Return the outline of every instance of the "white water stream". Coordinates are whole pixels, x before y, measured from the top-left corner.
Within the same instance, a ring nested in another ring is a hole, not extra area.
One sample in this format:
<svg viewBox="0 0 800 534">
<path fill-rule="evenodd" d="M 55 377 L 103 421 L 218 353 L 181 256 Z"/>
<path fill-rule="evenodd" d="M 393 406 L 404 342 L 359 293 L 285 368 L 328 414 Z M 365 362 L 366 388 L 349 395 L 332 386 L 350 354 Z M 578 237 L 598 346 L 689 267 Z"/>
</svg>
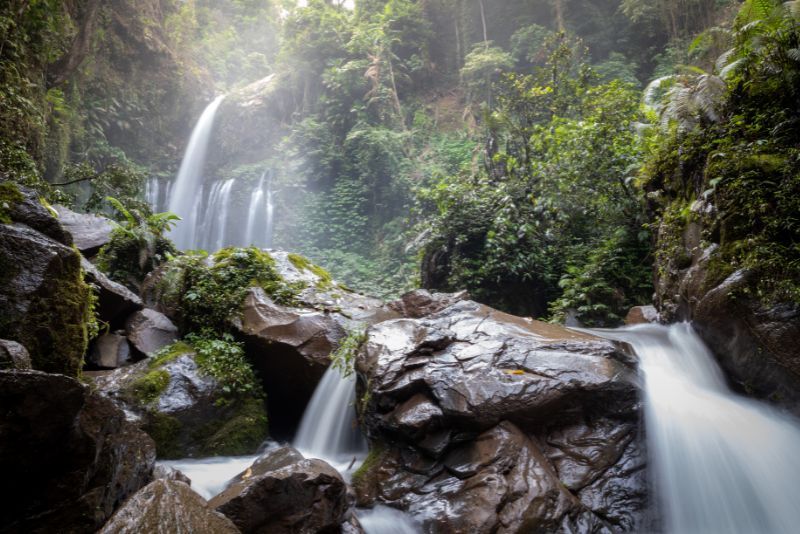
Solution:
<svg viewBox="0 0 800 534">
<path fill-rule="evenodd" d="M 225 95 L 217 97 L 206 107 L 193 130 L 175 182 L 174 189 L 169 199 L 169 210 L 183 219 L 173 230 L 170 236 L 180 250 L 193 247 L 192 236 L 197 220 L 197 213 L 195 209 L 197 196 L 202 194 L 203 170 L 206 158 L 206 154 L 213 127 L 214 117 Z"/>
<path fill-rule="evenodd" d="M 800 428 L 797 421 L 785 416 L 766 404 L 735 395 L 726 385 L 723 374 L 707 348 L 688 323 L 670 326 L 642 325 L 615 330 L 593 330 L 596 335 L 629 343 L 640 359 L 640 368 L 645 380 L 645 425 L 653 475 L 667 532 L 678 534 L 727 534 L 800 533 L 800 498 L 797 493 L 797 485 L 800 480 Z"/>
<path fill-rule="evenodd" d="M 330 365 L 316 389 L 305 412 L 293 444 L 304 456 L 325 460 L 346 475 L 359 465 L 368 452 L 366 442 L 358 427 L 354 403 L 355 399 L 355 374 L 343 379 L 340 372 Z"/>
</svg>

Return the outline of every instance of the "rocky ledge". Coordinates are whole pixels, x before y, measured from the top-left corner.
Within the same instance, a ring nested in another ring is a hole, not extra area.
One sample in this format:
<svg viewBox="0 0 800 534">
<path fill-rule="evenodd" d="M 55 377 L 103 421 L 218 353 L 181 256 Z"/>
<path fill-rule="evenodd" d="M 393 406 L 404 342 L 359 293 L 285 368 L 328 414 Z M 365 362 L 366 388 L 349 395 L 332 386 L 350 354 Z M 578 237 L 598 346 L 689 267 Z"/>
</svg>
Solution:
<svg viewBox="0 0 800 534">
<path fill-rule="evenodd" d="M 424 318 L 390 320 L 372 327 L 355 365 L 359 376 L 359 408 L 371 445 L 370 456 L 353 478 L 360 506 L 382 503 L 411 512 L 429 532 L 602 532 L 647 530 L 644 515 L 647 504 L 644 451 L 640 435 L 640 412 L 634 367 L 628 356 L 617 349 L 612 343 L 548 324 L 511 316 L 470 301 L 462 301 Z"/>
</svg>

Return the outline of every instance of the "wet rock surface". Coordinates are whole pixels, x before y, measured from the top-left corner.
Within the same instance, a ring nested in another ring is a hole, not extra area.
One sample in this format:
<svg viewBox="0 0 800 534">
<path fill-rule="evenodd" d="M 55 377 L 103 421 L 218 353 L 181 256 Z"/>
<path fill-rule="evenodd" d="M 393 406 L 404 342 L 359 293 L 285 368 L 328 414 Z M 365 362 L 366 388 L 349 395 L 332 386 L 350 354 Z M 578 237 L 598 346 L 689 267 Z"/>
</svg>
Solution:
<svg viewBox="0 0 800 534">
<path fill-rule="evenodd" d="M 151 439 L 126 421 L 124 415 L 105 398 L 90 392 L 89 388 L 68 377 L 32 371 L 0 371 L 0 436 L 0 467 L 3 473 L 4 487 L 14 489 L 4 493 L 3 505 L 0 509 L 0 531 L 17 532 L 90 532 L 99 528 L 121 503 L 151 479 L 155 458 L 155 450 Z"/>
<path fill-rule="evenodd" d="M 165 315 L 149 308 L 145 308 L 129 317 L 125 323 L 128 339 L 135 350 L 144 355 L 151 355 L 166 346 L 178 340 L 178 329 Z"/>
<path fill-rule="evenodd" d="M 81 264 L 84 274 L 84 280 L 94 287 L 98 298 L 95 309 L 98 319 L 114 328 L 122 326 L 126 318 L 132 313 L 142 309 L 143 305 L 141 299 L 134 293 L 124 286 L 111 280 L 89 261 L 81 257 Z"/>
<path fill-rule="evenodd" d="M 329 355 L 338 347 L 338 342 L 347 335 L 344 327 L 329 313 L 308 309 L 291 309 L 275 304 L 261 288 L 252 288 L 245 299 L 239 329 L 245 341 L 248 354 L 263 378 L 266 390 L 272 399 L 279 399 L 285 420 L 298 421 L 302 415 L 302 410 L 330 363 Z M 275 413 L 273 420 L 281 415 Z M 293 380 L 285 380 L 290 375 Z"/>
<path fill-rule="evenodd" d="M 92 346 L 86 358 L 86 366 L 96 369 L 115 369 L 119 367 L 133 363 L 130 346 L 126 337 L 117 333 L 109 333 L 101 335 L 93 341 Z"/>
<path fill-rule="evenodd" d="M 31 365 L 30 356 L 24 346 L 14 341 L 6 340 L 0 340 L 0 369 L 8 369 L 31 370 Z"/>
<path fill-rule="evenodd" d="M 63 235 L 56 219 L 32 197 L 28 194 L 23 202 L 12 207 L 12 224 L 0 224 L 0 337 L 20 342 L 29 352 L 33 367 L 44 371 L 76 376 L 80 368 L 87 341 L 85 326 L 88 315 L 88 287 L 82 283 L 80 255 L 68 245 L 69 239 Z"/>
<path fill-rule="evenodd" d="M 232 520 L 241 531 L 256 533 L 303 533 L 338 532 L 342 524 L 348 520 L 347 488 L 340 474 L 325 461 L 314 459 L 305 459 L 295 450 L 289 447 L 282 447 L 265 454 L 243 473 L 237 476 L 225 491 L 213 498 L 209 504 Z"/>
<path fill-rule="evenodd" d="M 655 304 L 664 322 L 690 321 L 704 341 L 713 351 L 718 361 L 737 389 L 751 396 L 766 399 L 800 415 L 800 351 L 796 350 L 800 343 L 800 302 L 762 302 L 754 288 L 758 282 L 758 274 L 742 268 L 726 276 L 720 276 L 721 270 L 731 268 L 721 257 L 720 247 L 716 244 L 707 245 L 702 239 L 707 230 L 700 222 L 690 222 L 683 228 L 676 248 L 666 260 L 656 265 Z M 699 214 L 714 207 L 702 200 L 692 205 L 692 211 Z M 667 241 L 672 229 L 663 222 L 660 231 L 662 241 Z"/>
<path fill-rule="evenodd" d="M 64 206 L 56 205 L 54 207 L 58 215 L 58 220 L 62 227 L 71 237 L 74 244 L 83 255 L 90 257 L 96 254 L 100 248 L 111 241 L 111 233 L 114 227 L 112 221 L 105 217 L 92 214 L 87 214 L 75 212 Z"/>
<path fill-rule="evenodd" d="M 123 409 L 130 419 L 150 434 L 156 442 L 159 458 L 176 458 L 247 454 L 254 452 L 267 435 L 267 419 L 263 401 L 256 399 L 230 400 L 217 380 L 200 371 L 194 353 L 188 345 L 184 350 L 177 350 L 173 356 L 158 364 L 149 359 L 96 376 L 94 380 L 98 391 Z"/>
<path fill-rule="evenodd" d="M 462 301 L 422 319 L 397 319 L 373 326 L 355 366 L 360 377 L 361 415 L 374 448 L 365 468 L 354 476 L 359 502 L 364 505 L 379 501 L 409 511 L 431 532 L 604 532 L 645 530 L 643 512 L 647 504 L 644 456 L 639 438 L 639 408 L 635 372 L 627 357 L 608 342 L 551 325 L 508 315 L 470 301 Z"/>
<path fill-rule="evenodd" d="M 221 514 L 209 508 L 208 503 L 187 485 L 180 481 L 159 479 L 154 481 L 140 490 L 124 504 L 99 532 L 103 534 L 117 534 L 121 533 L 134 534 L 142 533 L 165 534 L 187 533 L 222 534 L 234 534 L 240 532 L 232 522 Z"/>
<path fill-rule="evenodd" d="M 659 322 L 659 317 L 658 312 L 654 306 L 650 305 L 646 306 L 637 306 L 630 309 L 623 322 L 628 325 L 655 323 Z"/>
</svg>

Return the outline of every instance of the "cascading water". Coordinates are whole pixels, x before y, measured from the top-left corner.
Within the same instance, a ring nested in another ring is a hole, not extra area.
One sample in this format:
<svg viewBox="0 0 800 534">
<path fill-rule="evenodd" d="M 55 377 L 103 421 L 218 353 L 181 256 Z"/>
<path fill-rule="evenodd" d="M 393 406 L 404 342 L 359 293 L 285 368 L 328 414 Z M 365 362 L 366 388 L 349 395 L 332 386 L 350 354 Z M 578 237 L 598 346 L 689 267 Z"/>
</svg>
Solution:
<svg viewBox="0 0 800 534">
<path fill-rule="evenodd" d="M 194 246 L 192 239 L 193 233 L 197 220 L 197 212 L 193 209 L 197 204 L 196 197 L 202 194 L 202 175 L 205 162 L 207 149 L 211 135 L 215 114 L 225 96 L 221 95 L 216 98 L 205 108 L 192 133 L 172 192 L 169 199 L 169 210 L 184 219 L 172 230 L 170 236 L 180 250 Z"/>
<path fill-rule="evenodd" d="M 363 458 L 367 451 L 366 443 L 358 427 L 354 405 L 355 397 L 355 375 L 351 374 L 345 378 L 335 366 L 330 366 L 317 387 L 305 412 L 298 432 L 293 444 L 301 453 L 308 457 L 320 458 L 330 463 L 340 471 L 345 472 L 356 463 L 353 461 Z"/>
<path fill-rule="evenodd" d="M 273 198 L 272 177 L 272 173 L 270 173 L 267 183 L 267 192 L 266 196 L 267 200 L 266 209 L 266 228 L 265 245 L 267 248 L 271 248 L 273 244 L 274 224 L 274 207 Z"/>
<path fill-rule="evenodd" d="M 604 337 L 629 343 L 638 355 L 645 382 L 645 420 L 649 452 L 666 530 L 675 534 L 709 533 L 731 534 L 794 533 L 800 528 L 800 508 L 795 491 L 800 475 L 800 429 L 798 422 L 781 414 L 766 404 L 735 395 L 727 386 L 722 373 L 707 348 L 688 323 L 670 326 L 643 325 L 614 330 L 595 330 L 591 332 Z"/>
<path fill-rule="evenodd" d="M 264 198 L 264 182 L 267 172 L 265 171 L 261 176 L 256 188 L 251 195 L 244 241 L 244 246 L 258 245 L 255 237 L 255 233 L 257 222 L 263 206 Z"/>
</svg>

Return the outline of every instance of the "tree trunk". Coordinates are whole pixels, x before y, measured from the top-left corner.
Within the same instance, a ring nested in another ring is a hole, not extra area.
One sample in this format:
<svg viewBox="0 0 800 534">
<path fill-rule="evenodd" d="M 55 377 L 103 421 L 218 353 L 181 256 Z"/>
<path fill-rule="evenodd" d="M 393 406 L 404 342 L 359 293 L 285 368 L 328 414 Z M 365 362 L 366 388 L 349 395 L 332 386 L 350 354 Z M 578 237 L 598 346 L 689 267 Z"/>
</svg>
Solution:
<svg viewBox="0 0 800 534">
<path fill-rule="evenodd" d="M 478 0 L 479 2 L 481 17 L 483 33 L 483 39 L 485 47 L 488 49 L 488 40 L 487 27 L 485 15 L 484 4 L 483 0 Z"/>
<path fill-rule="evenodd" d="M 565 31 L 564 17 L 563 0 L 554 0 L 555 20 L 558 32 L 562 32 Z"/>
<path fill-rule="evenodd" d="M 80 15 L 78 32 L 73 41 L 68 52 L 49 67 L 48 80 L 49 88 L 59 85 L 68 79 L 78 68 L 89 53 L 95 24 L 102 0 L 87 0 Z"/>
</svg>

